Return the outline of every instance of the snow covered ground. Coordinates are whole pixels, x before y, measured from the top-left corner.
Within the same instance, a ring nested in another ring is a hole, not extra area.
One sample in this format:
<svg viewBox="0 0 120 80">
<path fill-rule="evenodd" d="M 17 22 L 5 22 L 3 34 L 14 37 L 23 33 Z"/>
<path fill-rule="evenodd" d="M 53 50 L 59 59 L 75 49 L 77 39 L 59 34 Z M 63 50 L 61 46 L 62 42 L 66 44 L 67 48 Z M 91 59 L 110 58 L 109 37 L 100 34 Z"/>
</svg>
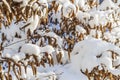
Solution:
<svg viewBox="0 0 120 80">
<path fill-rule="evenodd" d="M 8 0 L 0 1 L 0 25 L 3 24 L 0 27 L 0 80 L 74 80 L 104 80 L 102 79 L 111 80 L 118 80 L 120 73 L 120 8 L 119 10 L 120 4 L 120 0 L 116 0 L 118 1 L 116 3 L 111 0 L 104 0 L 100 5 L 98 0 L 94 0 L 89 2 L 86 0 L 18 0 L 14 0 L 9 2 Z M 5 8 L 6 12 L 3 12 Z M 4 14 L 4 19 L 3 17 Z"/>
</svg>

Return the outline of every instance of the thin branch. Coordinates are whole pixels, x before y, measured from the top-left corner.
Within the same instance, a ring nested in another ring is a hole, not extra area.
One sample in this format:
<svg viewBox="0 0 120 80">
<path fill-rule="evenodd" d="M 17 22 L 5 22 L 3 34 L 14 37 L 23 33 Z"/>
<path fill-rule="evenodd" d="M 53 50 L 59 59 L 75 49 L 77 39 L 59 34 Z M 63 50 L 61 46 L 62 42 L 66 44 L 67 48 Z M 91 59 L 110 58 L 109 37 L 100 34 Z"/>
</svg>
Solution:
<svg viewBox="0 0 120 80">
<path fill-rule="evenodd" d="M 8 9 L 9 12 L 11 13 L 12 12 L 10 6 L 6 0 L 2 0 L 5 5 Z"/>
<path fill-rule="evenodd" d="M 14 45 L 14 44 L 24 41 L 29 39 L 22 39 L 24 40 L 17 41 L 13 43 L 9 44 L 5 46 L 4 47 L 4 48 L 10 46 Z"/>
</svg>

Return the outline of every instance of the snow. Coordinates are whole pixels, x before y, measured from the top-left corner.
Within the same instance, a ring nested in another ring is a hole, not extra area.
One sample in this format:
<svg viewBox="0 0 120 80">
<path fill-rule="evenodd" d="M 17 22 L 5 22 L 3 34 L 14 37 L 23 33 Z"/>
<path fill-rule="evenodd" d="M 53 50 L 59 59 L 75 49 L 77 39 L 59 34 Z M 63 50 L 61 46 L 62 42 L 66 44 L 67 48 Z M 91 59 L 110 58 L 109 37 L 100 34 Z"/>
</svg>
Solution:
<svg viewBox="0 0 120 80">
<path fill-rule="evenodd" d="M 67 17 L 67 18 L 71 16 L 70 14 L 73 12 L 74 13 L 76 12 L 76 8 L 75 5 L 74 5 L 70 2 L 65 2 L 63 6 L 63 16 Z"/>
<path fill-rule="evenodd" d="M 37 3 L 36 2 L 33 6 L 33 10 L 35 10 L 39 7 Z"/>
<path fill-rule="evenodd" d="M 17 63 L 20 59 L 21 60 L 19 55 L 15 54 L 17 55 L 12 56 L 12 59 L 16 61 Z"/>
<path fill-rule="evenodd" d="M 80 21 L 85 24 L 87 23 L 88 19 L 90 19 L 90 14 L 86 12 L 83 13 L 82 11 L 78 11 L 76 14 L 76 16 L 79 20 Z M 85 19 L 87 20 L 84 20 Z"/>
<path fill-rule="evenodd" d="M 47 0 L 38 0 L 42 3 L 46 3 L 47 5 Z"/>
<path fill-rule="evenodd" d="M 93 20 L 91 20 L 90 19 L 89 24 L 91 27 L 98 26 L 99 25 L 99 21 L 98 18 L 99 20 L 98 14 L 94 14 L 94 16 Z"/>
<path fill-rule="evenodd" d="M 6 57 L 11 58 L 11 54 L 7 53 L 2 56 Z"/>
<path fill-rule="evenodd" d="M 20 2 L 24 0 L 22 0 L 12 0 L 15 2 Z"/>
<path fill-rule="evenodd" d="M 41 52 L 47 52 L 48 54 L 52 54 L 55 50 L 52 46 L 48 45 L 47 45 L 43 47 L 40 47 Z"/>
<path fill-rule="evenodd" d="M 103 10 L 107 10 L 107 8 L 110 9 L 114 8 L 113 9 L 119 8 L 115 5 L 116 4 L 111 1 L 113 0 L 105 0 L 99 5 L 98 9 Z"/>
<path fill-rule="evenodd" d="M 13 57 L 11 58 L 17 62 L 25 58 L 25 54 L 21 52 L 19 53 L 14 54 L 10 57 Z M 6 55 L 6 57 L 7 57 L 7 56 Z"/>
<path fill-rule="evenodd" d="M 63 68 L 63 71 L 66 71 L 60 76 L 60 80 L 74 80 L 72 79 L 76 80 L 80 80 L 78 79 L 84 80 L 88 80 L 88 78 L 84 75 L 81 73 L 76 73 L 72 71 L 68 68 L 64 67 L 66 68 Z M 69 74 L 69 75 L 68 76 L 68 74 Z"/>
<path fill-rule="evenodd" d="M 44 35 L 48 36 L 53 37 L 57 40 L 57 45 L 58 43 L 59 47 L 63 47 L 62 46 L 63 41 L 61 37 L 60 37 L 54 33 L 53 32 L 49 32 Z"/>
<path fill-rule="evenodd" d="M 32 34 L 35 29 L 36 29 L 39 22 L 39 16 L 38 15 L 32 16 L 31 16 L 26 23 L 26 25 L 30 23 L 31 24 L 26 27 L 25 26 L 25 31 L 27 34 L 27 32 L 30 28 L 30 30 Z"/>
<path fill-rule="evenodd" d="M 77 0 L 75 1 L 78 1 L 78 4 L 81 8 L 85 6 L 85 0 L 79 0 L 80 1 Z"/>
<path fill-rule="evenodd" d="M 7 26 L 3 25 L 0 30 L 0 45 L 1 43 L 0 50 L 0 62 L 5 59 L 5 63 L 0 63 L 5 68 L 2 72 L 6 74 L 8 70 L 8 64 L 6 58 L 10 59 L 11 63 L 11 68 L 10 73 L 12 76 L 13 80 L 17 80 L 12 68 L 15 63 L 20 65 L 22 74 L 19 78 L 23 78 L 26 80 L 82 80 L 88 80 L 88 76 L 87 76 L 81 72 L 81 69 L 84 73 L 87 69 L 91 73 L 93 69 L 98 66 L 99 71 L 100 70 L 104 69 L 117 77 L 120 73 L 120 25 L 120 10 L 119 8 L 120 0 L 116 4 L 111 0 L 105 0 L 100 4 L 98 6 L 94 6 L 90 7 L 88 0 L 73 0 L 73 2 L 69 0 L 14 0 L 12 1 L 18 3 L 22 2 L 20 6 L 21 11 L 16 11 L 13 15 L 17 13 L 21 15 L 14 17 L 11 24 Z M 5 17 L 2 22 L 6 22 L 9 12 L 14 12 L 10 9 L 16 9 L 13 4 L 11 8 L 11 2 L 6 2 L 6 0 L 3 0 L 6 5 L 8 12 L 3 13 Z M 25 20 L 26 15 L 26 11 L 25 9 L 27 5 L 32 9 L 28 12 L 33 13 Z M 48 18 L 48 24 L 40 24 L 42 18 Z M 33 72 L 32 68 L 37 70 L 37 74 L 33 76 Z M 15 23 L 17 17 L 21 17 L 21 21 Z M 15 67 L 16 71 L 19 76 L 19 69 L 17 65 Z M 28 29 L 31 33 L 31 36 L 28 37 Z M 27 72 L 25 72 L 24 66 L 27 66 Z M 2 6 L 2 2 L 0 2 L 1 9 L 4 10 Z M 84 39 L 80 40 L 82 34 Z M 52 66 L 52 59 L 54 64 Z M 59 60 L 61 62 L 58 62 L 58 58 Z M 51 64 L 48 62 L 51 61 Z M 94 0 L 94 2 L 96 1 L 98 0 Z M 67 39 L 71 41 L 67 41 Z"/>
<path fill-rule="evenodd" d="M 28 2 L 31 0 L 23 0 L 21 7 L 24 7 L 28 5 Z"/>
<path fill-rule="evenodd" d="M 113 68 L 113 64 L 115 63 L 112 62 L 111 53 L 107 51 L 109 50 L 112 50 L 116 52 L 118 53 L 116 54 L 120 54 L 120 49 L 117 47 L 109 43 L 105 42 L 101 40 L 98 40 L 93 38 L 91 39 L 87 39 L 83 41 L 76 43 L 75 47 L 74 47 L 72 52 L 70 53 L 73 55 L 71 59 L 71 69 L 76 72 L 80 72 L 78 71 L 82 69 L 84 72 L 87 68 L 89 72 L 91 72 L 93 68 L 102 64 L 104 64 L 108 70 L 112 73 L 112 71 L 114 75 L 115 74 L 114 71 L 118 72 L 116 71 L 117 70 Z M 96 57 L 99 55 L 101 55 L 99 54 L 103 55 L 99 58 Z M 92 46 L 92 50 L 91 48 Z M 119 73 L 119 70 L 118 71 Z"/>
<path fill-rule="evenodd" d="M 21 48 L 21 52 L 22 52 L 26 54 L 33 55 L 31 54 L 38 55 L 40 54 L 40 47 L 34 44 L 26 43 L 28 44 L 24 44 Z"/>
<path fill-rule="evenodd" d="M 59 46 L 59 47 L 63 47 L 62 46 L 63 41 L 62 38 L 55 33 L 50 31 L 50 32 L 38 31 L 37 30 L 38 34 L 40 34 L 42 36 L 48 36 L 56 39 L 57 43 Z"/>
<path fill-rule="evenodd" d="M 77 24 L 76 29 L 77 32 L 85 34 L 86 32 L 86 30 L 82 27 L 78 25 Z"/>
</svg>

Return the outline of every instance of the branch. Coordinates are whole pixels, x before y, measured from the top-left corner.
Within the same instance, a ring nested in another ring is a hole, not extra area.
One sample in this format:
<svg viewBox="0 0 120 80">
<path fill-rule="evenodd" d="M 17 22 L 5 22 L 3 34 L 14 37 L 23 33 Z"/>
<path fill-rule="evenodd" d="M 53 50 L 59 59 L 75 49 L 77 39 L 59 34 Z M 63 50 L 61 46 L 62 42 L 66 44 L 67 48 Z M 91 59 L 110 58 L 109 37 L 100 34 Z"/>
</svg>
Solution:
<svg viewBox="0 0 120 80">
<path fill-rule="evenodd" d="M 5 46 L 4 47 L 4 48 L 15 44 L 26 40 L 28 39 L 22 39 L 24 40 L 17 41 L 13 43 L 9 44 Z"/>
<path fill-rule="evenodd" d="M 2 0 L 5 5 L 8 9 L 9 12 L 11 13 L 12 12 L 10 6 L 6 0 Z"/>
</svg>

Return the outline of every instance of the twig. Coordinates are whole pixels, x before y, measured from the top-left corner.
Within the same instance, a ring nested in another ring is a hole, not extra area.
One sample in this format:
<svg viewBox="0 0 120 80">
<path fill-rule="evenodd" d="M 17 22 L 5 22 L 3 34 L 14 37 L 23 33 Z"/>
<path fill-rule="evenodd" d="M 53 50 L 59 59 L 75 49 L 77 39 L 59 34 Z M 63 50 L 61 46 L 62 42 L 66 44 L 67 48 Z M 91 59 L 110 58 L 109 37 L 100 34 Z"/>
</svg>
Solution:
<svg viewBox="0 0 120 80">
<path fill-rule="evenodd" d="M 22 39 L 24 40 L 17 41 L 13 43 L 9 44 L 5 46 L 4 47 L 4 48 L 15 44 L 26 40 L 28 39 Z"/>
<path fill-rule="evenodd" d="M 2 0 L 5 5 L 10 13 L 12 12 L 10 6 L 6 0 Z"/>
</svg>

